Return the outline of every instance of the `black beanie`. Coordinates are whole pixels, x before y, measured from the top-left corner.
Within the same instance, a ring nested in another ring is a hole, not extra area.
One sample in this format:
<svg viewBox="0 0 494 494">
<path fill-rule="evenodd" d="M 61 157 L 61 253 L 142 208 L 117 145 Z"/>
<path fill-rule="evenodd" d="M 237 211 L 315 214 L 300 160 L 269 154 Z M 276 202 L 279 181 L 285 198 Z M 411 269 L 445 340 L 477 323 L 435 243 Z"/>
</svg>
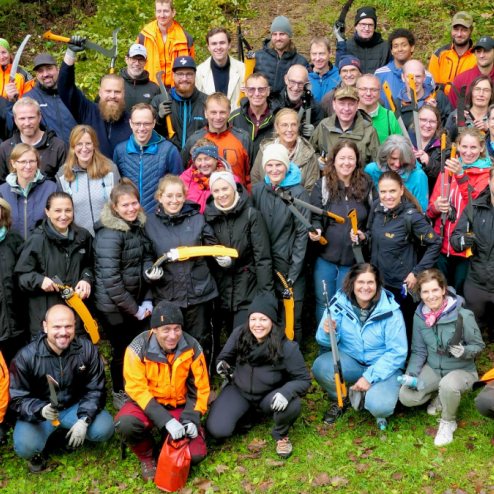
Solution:
<svg viewBox="0 0 494 494">
<path fill-rule="evenodd" d="M 170 324 L 178 324 L 182 326 L 184 325 L 184 322 L 182 312 L 179 306 L 167 301 L 161 301 L 153 310 L 151 317 L 151 328 L 158 328 L 158 327 Z"/>
<path fill-rule="evenodd" d="M 252 302 L 248 310 L 248 318 L 253 313 L 261 313 L 265 315 L 270 318 L 272 322 L 276 324 L 278 319 L 277 313 L 278 311 L 278 303 L 274 296 L 270 294 L 266 293 L 261 295 L 256 296 Z"/>
<path fill-rule="evenodd" d="M 356 26 L 360 21 L 366 18 L 371 18 L 374 22 L 374 26 L 376 29 L 377 25 L 377 16 L 376 11 L 374 7 L 362 7 L 358 9 L 355 17 L 355 21 L 354 25 Z"/>
</svg>

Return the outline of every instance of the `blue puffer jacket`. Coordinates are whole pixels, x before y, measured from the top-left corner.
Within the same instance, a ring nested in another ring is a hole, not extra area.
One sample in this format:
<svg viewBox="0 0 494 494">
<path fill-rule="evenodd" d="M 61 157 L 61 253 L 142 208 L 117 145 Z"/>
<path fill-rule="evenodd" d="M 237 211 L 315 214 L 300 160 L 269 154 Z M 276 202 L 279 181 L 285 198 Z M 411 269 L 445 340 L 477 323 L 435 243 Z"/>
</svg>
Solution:
<svg viewBox="0 0 494 494">
<path fill-rule="evenodd" d="M 147 144 L 141 148 L 135 140 L 133 135 L 125 142 L 119 144 L 116 148 L 114 154 L 113 161 L 117 166 L 122 176 L 130 179 L 135 183 L 139 190 L 141 204 L 147 214 L 154 212 L 156 205 L 156 200 L 154 197 L 160 178 L 169 173 L 179 176 L 183 171 L 182 162 L 178 151 L 175 146 L 153 131 L 151 138 Z"/>
<path fill-rule="evenodd" d="M 330 69 L 325 73 L 321 75 L 315 72 L 309 73 L 309 80 L 312 86 L 312 93 L 315 99 L 320 103 L 324 95 L 336 87 L 341 80 L 337 67 L 333 66 L 330 61 Z"/>
<path fill-rule="evenodd" d="M 32 182 L 29 183 L 26 190 L 22 189 L 17 182 L 17 175 L 13 173 L 8 175 L 4 184 L 0 185 L 0 192 L 11 207 L 11 215 L 13 222 L 13 226 L 23 237 L 25 241 L 30 237 L 37 221 L 41 219 L 45 218 L 45 207 L 48 196 L 59 189 L 56 183 L 49 180 L 38 170 L 37 174 Z"/>
<path fill-rule="evenodd" d="M 339 350 L 345 353 L 363 365 L 368 367 L 362 376 L 371 384 L 386 380 L 399 369 L 403 369 L 407 355 L 407 343 L 405 323 L 399 306 L 391 293 L 382 288 L 380 299 L 373 311 L 362 327 L 359 318 L 356 314 L 348 297 L 339 290 L 330 302 L 331 319 L 336 321 L 337 327 L 335 335 Z M 316 335 L 317 342 L 324 347 L 331 348 L 330 336 L 324 332 L 323 324 L 327 317 L 327 308 L 319 325 Z"/>
</svg>

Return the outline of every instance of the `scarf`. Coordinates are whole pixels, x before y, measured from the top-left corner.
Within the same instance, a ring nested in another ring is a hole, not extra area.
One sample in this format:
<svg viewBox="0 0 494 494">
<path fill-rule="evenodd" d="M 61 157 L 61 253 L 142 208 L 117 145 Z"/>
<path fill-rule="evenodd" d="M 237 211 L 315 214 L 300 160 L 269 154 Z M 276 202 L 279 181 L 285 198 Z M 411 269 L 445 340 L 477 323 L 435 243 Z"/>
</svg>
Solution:
<svg viewBox="0 0 494 494">
<path fill-rule="evenodd" d="M 237 205 L 240 199 L 240 195 L 239 195 L 238 191 L 235 191 L 235 195 L 234 200 L 231 206 L 225 208 L 219 205 L 216 200 L 214 200 L 214 204 L 217 209 L 222 212 L 226 214 L 233 210 Z"/>
<path fill-rule="evenodd" d="M 199 190 L 206 190 L 206 191 L 210 189 L 209 184 L 209 180 L 210 176 L 206 176 L 199 172 L 199 171 L 194 165 L 191 170 L 191 175 L 193 180 L 198 186 Z M 215 170 L 226 170 L 225 166 L 219 161 Z"/>
<path fill-rule="evenodd" d="M 6 227 L 4 226 L 0 228 L 0 242 L 1 242 L 5 239 L 7 232 Z"/>
<path fill-rule="evenodd" d="M 397 175 L 403 176 L 408 170 L 408 165 L 401 166 L 398 170 L 391 170 L 387 163 L 381 166 L 381 172 L 392 171 L 394 171 L 399 174 Z"/>
<path fill-rule="evenodd" d="M 434 311 L 430 310 L 430 312 L 426 314 L 424 314 L 425 321 L 428 327 L 432 327 L 436 322 L 439 318 L 446 307 L 448 302 L 447 297 L 445 297 L 441 306 L 438 310 L 434 312 Z M 425 305 L 424 303 L 424 307 L 426 307 Z"/>
</svg>

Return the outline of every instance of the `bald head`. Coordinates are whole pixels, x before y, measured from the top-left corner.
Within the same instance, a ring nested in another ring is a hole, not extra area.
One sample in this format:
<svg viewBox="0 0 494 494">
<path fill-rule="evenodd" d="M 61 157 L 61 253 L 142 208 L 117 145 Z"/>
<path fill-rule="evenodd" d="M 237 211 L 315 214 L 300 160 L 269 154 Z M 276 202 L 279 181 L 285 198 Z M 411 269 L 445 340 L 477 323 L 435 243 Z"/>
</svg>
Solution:
<svg viewBox="0 0 494 494">
<path fill-rule="evenodd" d="M 65 305 L 59 304 L 50 308 L 45 315 L 45 319 L 43 322 L 43 329 L 47 336 L 47 341 L 49 346 L 55 353 L 59 355 L 68 348 L 75 336 L 75 315 L 72 309 Z"/>
<path fill-rule="evenodd" d="M 289 100 L 293 103 L 297 103 L 301 98 L 303 92 L 304 86 L 308 79 L 308 72 L 306 68 L 301 65 L 297 64 L 291 67 L 285 77 L 285 82 L 287 89 L 287 93 Z"/>
<path fill-rule="evenodd" d="M 413 75 L 414 77 L 417 94 L 417 98 L 420 99 L 424 92 L 423 85 L 425 81 L 426 76 L 425 71 L 425 67 L 420 61 L 416 60 L 410 60 L 404 65 L 402 75 L 402 79 L 406 86 L 408 96 L 410 93 L 410 89 L 409 74 Z"/>
</svg>

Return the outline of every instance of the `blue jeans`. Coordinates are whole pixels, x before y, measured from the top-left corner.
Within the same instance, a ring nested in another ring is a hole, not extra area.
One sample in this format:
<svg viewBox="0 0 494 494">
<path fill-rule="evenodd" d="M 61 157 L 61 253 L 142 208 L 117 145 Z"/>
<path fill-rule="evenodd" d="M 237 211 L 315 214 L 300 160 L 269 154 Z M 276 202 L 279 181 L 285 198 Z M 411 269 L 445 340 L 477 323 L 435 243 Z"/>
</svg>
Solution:
<svg viewBox="0 0 494 494">
<path fill-rule="evenodd" d="M 66 429 L 70 429 L 79 419 L 77 415 L 78 404 L 60 412 L 59 415 L 60 426 L 53 426 L 48 419 L 42 422 L 34 423 L 18 420 L 15 426 L 13 435 L 14 445 L 14 449 L 20 457 L 28 460 L 37 454 L 42 452 L 50 435 L 59 428 Z M 109 440 L 112 436 L 114 432 L 113 420 L 110 414 L 106 410 L 102 410 L 95 418 L 88 428 L 86 438 L 91 441 L 98 442 L 104 442 Z"/>
<path fill-rule="evenodd" d="M 317 324 L 319 324 L 326 307 L 326 300 L 323 294 L 323 288 L 322 281 L 324 280 L 326 284 L 328 296 L 328 302 L 335 295 L 337 290 L 341 288 L 344 279 L 352 266 L 340 266 L 327 261 L 319 257 L 318 257 L 315 263 L 314 270 L 314 280 L 316 303 L 316 316 Z"/>
<path fill-rule="evenodd" d="M 404 373 L 400 370 L 396 370 L 388 379 L 372 384 L 371 388 L 366 392 L 365 401 L 365 407 L 375 418 L 384 418 L 393 414 L 398 398 L 401 385 L 396 378 Z M 312 366 L 312 371 L 316 380 L 323 389 L 336 401 L 337 397 L 334 376 L 334 370 L 332 353 L 328 352 L 318 357 Z M 368 368 L 361 364 L 345 353 L 340 351 L 339 353 L 342 369 L 343 377 L 347 385 L 347 389 L 359 379 Z"/>
</svg>

